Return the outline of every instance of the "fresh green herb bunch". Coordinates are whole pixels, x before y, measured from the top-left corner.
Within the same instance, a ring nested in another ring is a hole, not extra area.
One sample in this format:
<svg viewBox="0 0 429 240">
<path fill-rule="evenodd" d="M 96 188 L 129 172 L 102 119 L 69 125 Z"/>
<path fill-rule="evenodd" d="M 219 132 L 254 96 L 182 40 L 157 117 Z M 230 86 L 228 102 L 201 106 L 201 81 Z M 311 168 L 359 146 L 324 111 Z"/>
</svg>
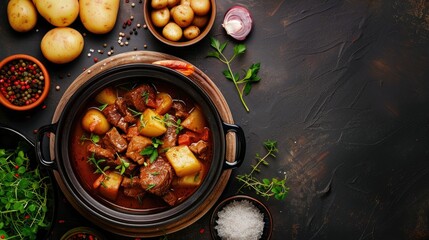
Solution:
<svg viewBox="0 0 429 240">
<path fill-rule="evenodd" d="M 269 156 L 275 158 L 278 151 L 277 146 L 277 142 L 270 140 L 266 140 L 263 144 L 267 152 L 264 156 L 259 155 L 261 154 L 256 154 L 256 159 L 258 160 L 256 165 L 252 165 L 252 169 L 250 173 L 242 175 L 237 175 L 236 179 L 243 184 L 239 189 L 238 192 L 245 188 L 253 189 L 257 194 L 267 198 L 273 197 L 278 200 L 283 200 L 286 196 L 289 190 L 289 189 L 286 185 L 286 176 L 280 180 L 274 177 L 270 179 L 268 178 L 263 178 L 261 181 L 252 175 L 256 172 L 261 172 L 260 165 L 264 165 L 268 166 L 269 164 L 267 160 Z"/>
<path fill-rule="evenodd" d="M 222 72 L 225 78 L 233 82 L 238 93 L 242 104 L 248 113 L 250 111 L 242 95 L 248 95 L 250 92 L 253 84 L 258 82 L 262 79 L 257 75 L 260 68 L 260 63 L 252 64 L 248 70 L 244 71 L 244 74 L 241 78 L 239 73 L 235 73 L 233 72 L 231 64 L 235 58 L 239 55 L 244 54 L 246 50 L 246 46 L 243 44 L 238 44 L 233 47 L 234 52 L 231 58 L 226 57 L 223 52 L 227 46 L 227 42 L 221 44 L 218 40 L 212 37 L 211 40 L 211 47 L 217 51 L 209 52 L 207 57 L 213 57 L 219 60 L 223 63 L 227 65 L 227 69 Z"/>
<path fill-rule="evenodd" d="M 34 168 L 30 168 L 30 160 L 23 150 L 19 147 L 13 150 L 0 149 L 0 239 L 36 239 L 37 233 L 41 228 L 47 228 L 51 223 L 47 218 L 49 194 L 49 187 L 50 183 L 47 176 L 42 176 L 38 167 Z"/>
</svg>

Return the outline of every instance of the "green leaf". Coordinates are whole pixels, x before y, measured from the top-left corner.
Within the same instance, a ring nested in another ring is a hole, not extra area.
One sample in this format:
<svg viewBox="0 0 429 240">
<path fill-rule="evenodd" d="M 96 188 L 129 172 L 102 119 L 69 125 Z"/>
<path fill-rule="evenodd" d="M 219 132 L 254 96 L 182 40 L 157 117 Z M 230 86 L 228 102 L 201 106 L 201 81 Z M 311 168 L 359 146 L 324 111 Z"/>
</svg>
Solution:
<svg viewBox="0 0 429 240">
<path fill-rule="evenodd" d="M 27 169 L 25 168 L 27 167 L 22 166 L 20 167 L 19 167 L 17 172 L 20 174 L 21 174 L 25 173 Z"/>
<path fill-rule="evenodd" d="M 266 178 L 262 179 L 262 182 L 267 185 L 271 184 L 270 183 L 270 180 Z"/>
<path fill-rule="evenodd" d="M 251 69 L 249 69 L 246 71 L 245 78 L 244 76 L 243 80 L 247 80 L 247 79 L 251 78 L 251 77 L 253 73 Z"/>
<path fill-rule="evenodd" d="M 220 42 L 216 39 L 212 37 L 210 39 L 210 43 L 213 48 L 218 49 L 220 48 Z"/>
<path fill-rule="evenodd" d="M 104 104 L 100 106 L 97 108 L 101 111 L 103 111 L 108 105 L 109 104 Z"/>
<path fill-rule="evenodd" d="M 15 159 L 15 163 L 19 166 L 23 165 L 24 161 L 24 158 L 20 157 L 16 157 Z"/>
<path fill-rule="evenodd" d="M 207 56 L 207 57 L 211 57 L 218 58 L 219 60 L 220 56 L 219 52 L 212 51 L 214 52 L 209 52 Z"/>
<path fill-rule="evenodd" d="M 252 88 L 251 83 L 248 82 L 248 84 L 247 82 L 244 88 L 244 91 L 243 91 L 245 95 L 248 95 L 250 93 L 251 89 Z"/>
<path fill-rule="evenodd" d="M 226 79 L 233 81 L 233 78 L 229 70 L 225 70 L 222 72 Z"/>
<path fill-rule="evenodd" d="M 234 46 L 234 54 L 236 55 L 243 54 L 246 50 L 246 46 L 243 44 L 238 44 Z"/>
<path fill-rule="evenodd" d="M 145 156 L 151 155 L 154 150 L 154 147 L 153 146 L 149 146 L 145 148 L 140 152 L 140 155 Z"/>
<path fill-rule="evenodd" d="M 150 158 L 150 163 L 153 163 L 158 157 L 158 151 L 156 150 L 154 150 L 150 156 L 149 160 Z"/>
<path fill-rule="evenodd" d="M 226 42 L 222 44 L 221 44 L 219 48 L 219 51 L 222 52 L 223 52 L 227 45 L 227 42 Z"/>
<path fill-rule="evenodd" d="M 36 205 L 35 204 L 31 204 L 28 208 L 29 211 L 34 212 L 36 209 Z"/>
</svg>

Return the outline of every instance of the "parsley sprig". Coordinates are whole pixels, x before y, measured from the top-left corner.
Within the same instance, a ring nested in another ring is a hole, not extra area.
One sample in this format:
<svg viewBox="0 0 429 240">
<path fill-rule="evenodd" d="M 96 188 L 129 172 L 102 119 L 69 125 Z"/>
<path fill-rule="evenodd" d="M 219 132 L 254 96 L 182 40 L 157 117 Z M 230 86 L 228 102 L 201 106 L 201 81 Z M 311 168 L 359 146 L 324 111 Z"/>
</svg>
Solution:
<svg viewBox="0 0 429 240">
<path fill-rule="evenodd" d="M 252 175 L 256 172 L 261 172 L 260 165 L 269 166 L 268 157 L 272 157 L 275 158 L 278 151 L 277 146 L 277 142 L 270 140 L 266 140 L 263 144 L 267 152 L 263 157 L 257 153 L 256 156 L 257 161 L 256 165 L 252 165 L 252 169 L 250 173 L 242 175 L 237 175 L 236 179 L 243 184 L 238 190 L 239 193 L 243 188 L 253 189 L 257 194 L 267 198 L 273 197 L 278 200 L 283 200 L 286 196 L 289 190 L 289 189 L 286 185 L 286 176 L 281 180 L 274 177 L 270 179 L 264 177 L 261 181 Z"/>
<path fill-rule="evenodd" d="M 159 154 L 158 153 L 158 147 L 163 144 L 162 140 L 156 138 L 152 138 L 152 145 L 149 146 L 143 149 L 140 153 L 140 155 L 145 156 L 149 156 L 150 162 L 151 163 L 152 163 L 157 159 Z"/>
<path fill-rule="evenodd" d="M 243 44 L 238 44 L 234 46 L 233 51 L 233 55 L 229 58 L 225 56 L 223 52 L 227 46 L 227 42 L 221 43 L 215 38 L 211 37 L 211 47 L 217 51 L 208 52 L 208 57 L 213 57 L 218 59 L 223 63 L 227 65 L 227 69 L 222 72 L 225 78 L 233 82 L 238 93 L 242 104 L 248 113 L 250 111 L 244 99 L 243 95 L 248 95 L 250 92 L 253 84 L 258 82 L 262 79 L 257 75 L 260 69 L 260 63 L 251 64 L 250 68 L 245 71 L 243 77 L 238 73 L 234 73 L 231 66 L 232 61 L 239 55 L 244 54 L 246 50 L 246 46 Z"/>
</svg>

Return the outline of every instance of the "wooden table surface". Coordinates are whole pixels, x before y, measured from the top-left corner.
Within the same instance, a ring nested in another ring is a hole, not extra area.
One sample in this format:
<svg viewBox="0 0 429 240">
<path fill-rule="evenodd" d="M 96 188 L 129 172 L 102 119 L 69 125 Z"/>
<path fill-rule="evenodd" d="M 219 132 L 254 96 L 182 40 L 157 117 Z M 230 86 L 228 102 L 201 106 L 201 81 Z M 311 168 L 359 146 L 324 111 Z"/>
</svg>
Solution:
<svg viewBox="0 0 429 240">
<path fill-rule="evenodd" d="M 237 42 L 227 36 L 221 25 L 224 14 L 232 6 L 238 4 L 245 6 L 252 12 L 254 23 L 252 32 L 245 41 L 247 52 L 235 61 L 234 68 L 242 70 L 257 62 L 261 63 L 260 75 L 262 79 L 245 98 L 251 112 L 246 112 L 242 106 L 233 85 L 222 76 L 224 66 L 215 59 L 206 57 L 211 48 L 208 36 L 195 46 L 176 48 L 168 46 L 155 39 L 147 29 L 141 28 L 130 38 L 128 46 L 119 46 L 117 42 L 120 32 L 126 31 L 121 24 L 134 15 L 133 24 L 143 24 L 143 5 L 136 0 L 122 1 L 116 27 L 108 34 L 96 35 L 86 32 L 79 20 L 72 24 L 75 29 L 86 34 L 84 50 L 80 56 L 71 63 L 60 65 L 49 63 L 42 55 L 40 49 L 41 37 L 53 27 L 40 17 L 35 29 L 27 33 L 15 33 L 8 24 L 6 12 L 7 1 L 0 1 L 0 59 L 16 53 L 30 54 L 40 59 L 47 67 L 52 79 L 51 91 L 43 107 L 29 112 L 17 113 L 0 106 L 0 122 L 18 129 L 31 138 L 35 137 L 34 130 L 50 123 L 59 100 L 76 77 L 94 64 L 94 59 L 102 60 L 110 57 L 105 53 L 101 54 L 96 51 L 104 48 L 103 43 L 114 47 L 115 54 L 138 50 L 147 50 L 170 54 L 188 61 L 196 66 L 211 78 L 227 100 L 235 122 L 244 129 L 247 142 L 246 160 L 244 164 L 233 172 L 225 190 L 219 200 L 238 193 L 239 183 L 234 176 L 250 172 L 256 153 L 264 153 L 262 142 L 268 139 L 277 141 L 279 150 L 275 159 L 270 159 L 270 166 L 264 167 L 259 177 L 287 177 L 290 193 L 284 201 L 262 198 L 247 189 L 244 193 L 258 198 L 268 205 L 273 215 L 274 226 L 272 239 L 308 240 L 313 239 L 409 239 L 418 240 L 429 239 L 429 40 L 429 2 L 420 0 L 351 0 L 347 1 L 331 0 L 322 1 L 298 0 L 265 0 L 217 1 L 217 14 L 215 24 L 209 35 L 229 44 L 229 49 Z M 97 227 L 76 213 L 64 198 L 61 198 L 51 239 L 58 239 L 68 230 L 77 226 Z M 167 235 L 168 239 L 211 239 L 209 229 L 210 211 L 186 229 Z M 100 229 L 110 239 L 129 239 L 113 235 Z"/>
</svg>

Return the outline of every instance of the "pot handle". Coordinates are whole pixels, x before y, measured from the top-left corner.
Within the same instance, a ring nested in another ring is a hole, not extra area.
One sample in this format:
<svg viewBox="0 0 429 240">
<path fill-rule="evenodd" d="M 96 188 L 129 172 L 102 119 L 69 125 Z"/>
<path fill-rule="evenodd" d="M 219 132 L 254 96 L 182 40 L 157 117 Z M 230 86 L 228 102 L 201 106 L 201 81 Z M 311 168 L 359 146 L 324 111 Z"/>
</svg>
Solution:
<svg viewBox="0 0 429 240">
<path fill-rule="evenodd" d="M 230 162 L 226 160 L 225 161 L 223 167 L 225 169 L 232 169 L 240 167 L 244 160 L 246 149 L 246 144 L 244 132 L 240 126 L 223 122 L 222 124 L 223 126 L 224 133 L 233 132 L 236 134 L 236 153 L 235 160 L 234 162 Z"/>
<path fill-rule="evenodd" d="M 42 149 L 43 140 L 46 133 L 55 133 L 57 128 L 57 124 L 49 124 L 51 125 L 46 125 L 39 128 L 37 132 L 35 148 L 36 148 L 36 155 L 38 160 L 41 165 L 48 168 L 54 170 L 58 170 L 57 165 L 55 161 L 45 159 Z"/>
</svg>

